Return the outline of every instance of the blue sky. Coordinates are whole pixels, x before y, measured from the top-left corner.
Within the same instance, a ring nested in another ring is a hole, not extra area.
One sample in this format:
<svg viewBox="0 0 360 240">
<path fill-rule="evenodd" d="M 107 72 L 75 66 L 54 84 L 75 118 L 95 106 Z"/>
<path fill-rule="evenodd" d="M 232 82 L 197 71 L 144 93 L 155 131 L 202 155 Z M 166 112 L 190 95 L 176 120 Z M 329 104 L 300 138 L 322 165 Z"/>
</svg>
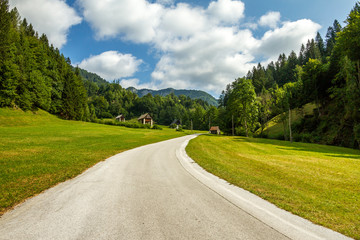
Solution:
<svg viewBox="0 0 360 240">
<path fill-rule="evenodd" d="M 324 38 L 328 27 L 337 19 L 342 24 L 355 4 L 355 0 L 273 0 L 269 1 L 251 0 L 215 0 L 211 1 L 177 0 L 19 0 L 10 0 L 10 6 L 18 9 L 22 17 L 26 17 L 40 33 L 45 33 L 49 39 L 66 57 L 70 57 L 73 64 L 99 75 L 109 81 L 119 78 L 123 87 L 151 88 L 156 89 L 171 87 L 179 89 L 197 89 L 204 90 L 217 97 L 228 84 L 238 77 L 244 76 L 258 61 L 264 64 L 276 59 L 282 52 L 289 54 L 292 49 L 298 52 L 301 44 L 314 37 L 318 30 Z"/>
</svg>

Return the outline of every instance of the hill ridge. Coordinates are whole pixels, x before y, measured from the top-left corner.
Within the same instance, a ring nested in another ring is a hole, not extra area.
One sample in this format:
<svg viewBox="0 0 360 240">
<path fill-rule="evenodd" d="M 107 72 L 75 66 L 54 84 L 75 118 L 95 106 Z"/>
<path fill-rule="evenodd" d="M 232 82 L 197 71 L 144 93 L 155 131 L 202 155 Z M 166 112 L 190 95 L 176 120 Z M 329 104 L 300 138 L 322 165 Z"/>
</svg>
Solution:
<svg viewBox="0 0 360 240">
<path fill-rule="evenodd" d="M 168 88 L 156 90 L 145 88 L 141 89 L 137 89 L 134 87 L 129 87 L 126 89 L 136 94 L 140 97 L 147 95 L 149 93 L 154 96 L 156 96 L 155 95 L 166 96 L 172 93 L 177 96 L 184 95 L 193 99 L 200 99 L 205 101 L 211 105 L 216 106 L 218 106 L 218 101 L 213 96 L 206 92 L 201 90 L 196 90 L 190 89 L 192 90 L 186 89 L 180 89 Z"/>
</svg>

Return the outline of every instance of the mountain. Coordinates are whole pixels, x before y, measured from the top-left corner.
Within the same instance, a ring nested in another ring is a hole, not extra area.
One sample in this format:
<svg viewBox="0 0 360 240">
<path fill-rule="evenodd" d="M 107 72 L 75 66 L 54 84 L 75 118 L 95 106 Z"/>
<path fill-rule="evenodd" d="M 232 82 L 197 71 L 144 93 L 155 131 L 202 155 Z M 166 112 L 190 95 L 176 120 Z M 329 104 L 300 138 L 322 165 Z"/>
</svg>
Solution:
<svg viewBox="0 0 360 240">
<path fill-rule="evenodd" d="M 171 88 L 163 89 L 159 90 L 143 89 L 137 89 L 133 87 L 130 87 L 126 89 L 129 90 L 136 94 L 140 97 L 147 95 L 149 93 L 155 96 L 155 95 L 166 96 L 172 93 L 177 96 L 184 95 L 191 98 L 192 99 L 200 99 L 214 106 L 218 106 L 218 101 L 214 97 L 207 93 L 203 91 L 199 90 L 178 90 Z"/>
<path fill-rule="evenodd" d="M 192 99 L 200 99 L 208 103 L 209 105 L 218 106 L 218 101 L 214 97 L 207 93 L 203 91 L 197 90 L 178 90 L 171 88 L 164 89 L 160 90 L 142 89 L 137 89 L 133 87 L 130 87 L 125 90 L 128 90 L 136 94 L 140 97 L 142 97 L 148 94 L 149 93 L 155 96 L 155 95 L 166 96 L 172 93 L 173 93 L 177 96 L 184 95 L 191 98 Z M 105 84 L 105 85 L 110 83 L 108 82 L 96 74 L 94 73 L 89 72 L 83 69 L 79 68 L 80 74 L 83 79 L 83 80 L 87 80 L 91 82 L 97 83 L 99 85 Z M 85 85 L 88 90 L 87 84 L 85 84 Z"/>
</svg>

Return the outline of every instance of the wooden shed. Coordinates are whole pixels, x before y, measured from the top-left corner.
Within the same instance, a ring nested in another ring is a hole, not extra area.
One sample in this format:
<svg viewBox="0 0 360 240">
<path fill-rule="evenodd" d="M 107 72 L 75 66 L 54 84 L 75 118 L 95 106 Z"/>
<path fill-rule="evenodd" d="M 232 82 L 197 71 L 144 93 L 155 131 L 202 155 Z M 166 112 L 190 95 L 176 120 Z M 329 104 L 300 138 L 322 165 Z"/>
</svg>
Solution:
<svg viewBox="0 0 360 240">
<path fill-rule="evenodd" d="M 170 126 L 172 126 L 176 125 L 176 129 L 179 129 L 179 125 L 181 125 L 181 121 L 177 119 L 175 119 L 171 124 Z"/>
<path fill-rule="evenodd" d="M 125 117 L 121 114 L 115 118 L 115 120 L 121 122 L 125 122 Z"/>
<path fill-rule="evenodd" d="M 149 125 L 153 126 L 153 120 L 150 114 L 148 113 L 146 113 L 142 115 L 138 118 L 138 122 L 139 122 L 143 124 L 151 124 Z"/>
<path fill-rule="evenodd" d="M 220 128 L 217 126 L 212 126 L 209 131 L 211 134 L 215 134 L 220 135 Z"/>
</svg>

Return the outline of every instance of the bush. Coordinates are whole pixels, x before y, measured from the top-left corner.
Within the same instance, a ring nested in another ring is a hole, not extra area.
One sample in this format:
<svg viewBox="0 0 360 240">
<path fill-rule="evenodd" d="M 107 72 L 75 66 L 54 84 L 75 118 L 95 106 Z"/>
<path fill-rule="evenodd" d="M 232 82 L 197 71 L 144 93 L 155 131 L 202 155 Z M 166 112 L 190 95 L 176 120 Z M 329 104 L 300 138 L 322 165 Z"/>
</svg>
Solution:
<svg viewBox="0 0 360 240">
<path fill-rule="evenodd" d="M 180 125 L 177 130 L 176 128 L 176 131 L 183 132 L 184 131 L 182 127 Z"/>
<path fill-rule="evenodd" d="M 269 138 L 268 133 L 266 132 L 261 133 L 263 134 L 257 133 L 259 134 L 254 134 L 253 137 L 256 138 Z"/>
<path fill-rule="evenodd" d="M 173 129 L 174 129 L 178 126 L 175 124 L 171 124 L 169 127 Z"/>
<path fill-rule="evenodd" d="M 100 118 L 113 118 L 112 114 L 111 114 L 108 112 L 103 112 L 100 114 Z"/>
<path fill-rule="evenodd" d="M 153 125 L 152 129 L 158 130 L 162 130 L 162 127 L 161 127 L 157 125 Z"/>
<path fill-rule="evenodd" d="M 281 132 L 280 134 L 275 135 L 274 139 L 281 140 L 285 140 L 284 136 Z"/>
<path fill-rule="evenodd" d="M 103 124 L 110 125 L 115 125 L 117 124 L 113 121 L 115 120 L 103 120 Z"/>
<path fill-rule="evenodd" d="M 241 126 L 237 127 L 235 129 L 235 135 L 240 136 L 246 136 L 246 134 L 245 129 Z"/>
</svg>

